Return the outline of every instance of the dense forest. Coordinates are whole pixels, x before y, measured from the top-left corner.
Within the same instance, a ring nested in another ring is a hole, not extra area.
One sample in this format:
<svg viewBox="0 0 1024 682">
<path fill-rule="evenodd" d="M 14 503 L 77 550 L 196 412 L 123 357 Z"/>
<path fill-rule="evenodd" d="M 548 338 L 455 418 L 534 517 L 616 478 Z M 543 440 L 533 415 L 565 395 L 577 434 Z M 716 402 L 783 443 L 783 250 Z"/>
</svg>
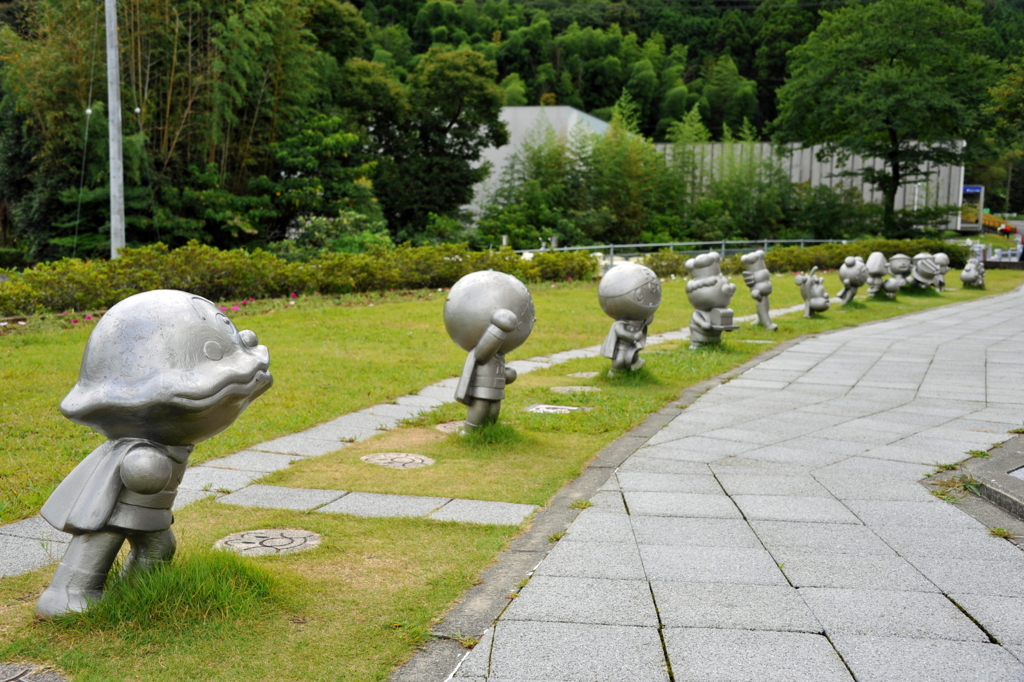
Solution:
<svg viewBox="0 0 1024 682">
<path fill-rule="evenodd" d="M 795 83 L 779 101 L 802 45 L 866 3 L 795 0 L 637 0 L 622 2 L 603 0 L 353 0 L 123 0 L 119 5 L 128 244 L 204 242 L 220 246 L 296 248 L 282 239 L 297 234 L 350 248 L 390 242 L 432 243 L 471 238 L 460 210 L 489 169 L 476 163 L 484 147 L 506 144 L 507 134 L 498 117 L 502 105 L 566 104 L 611 121 L 625 135 L 644 140 L 761 139 L 817 133 L 824 142 L 838 138 L 795 115 L 796 107 L 837 106 L 803 99 Z M 102 3 L 91 0 L 16 0 L 0 3 L 0 245 L 32 260 L 107 253 L 108 205 Z M 930 129 L 913 131 L 922 139 L 967 138 L 971 176 L 986 182 L 995 208 L 1024 209 L 1024 177 L 1019 125 L 1021 60 L 1024 55 L 1024 0 L 886 0 L 907 7 L 908 16 L 935 14 L 937 25 L 919 29 L 950 46 L 947 79 L 925 73 L 896 106 L 908 112 L 943 109 Z M 774 217 L 752 214 L 747 222 L 722 223 L 729 206 L 718 199 L 696 206 L 694 196 L 672 195 L 672 175 L 661 175 L 643 201 L 650 219 L 639 219 L 635 205 L 619 211 L 607 166 L 629 155 L 647 172 L 660 164 L 626 140 L 588 144 L 584 158 L 538 132 L 548 151 L 533 149 L 533 160 L 587 167 L 592 176 L 576 175 L 597 205 L 559 205 L 550 193 L 509 227 L 501 223 L 523 205 L 525 157 L 520 157 L 520 184 L 506 188 L 480 226 L 491 235 L 520 229 L 528 240 L 558 234 L 564 243 L 603 239 L 737 236 L 758 224 L 758 237 L 813 233 L 815 223 L 837 221 L 829 206 L 847 203 L 840 216 L 867 214 L 851 197 L 813 196 L 808 188 L 789 188 Z M 904 21 L 888 39 L 905 52 L 937 50 L 910 35 Z M 946 111 L 916 90 L 963 101 L 962 111 Z M 801 73 L 828 71 L 804 51 Z M 762 186 L 778 184 L 759 170 Z"/>
</svg>

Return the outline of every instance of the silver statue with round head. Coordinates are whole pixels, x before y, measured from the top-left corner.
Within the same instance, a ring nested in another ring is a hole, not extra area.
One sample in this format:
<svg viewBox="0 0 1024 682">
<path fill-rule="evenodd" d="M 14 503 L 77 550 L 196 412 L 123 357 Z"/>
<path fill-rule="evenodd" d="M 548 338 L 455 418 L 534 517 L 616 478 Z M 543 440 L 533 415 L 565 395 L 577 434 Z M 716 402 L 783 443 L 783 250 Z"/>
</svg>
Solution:
<svg viewBox="0 0 1024 682">
<path fill-rule="evenodd" d="M 924 289 L 935 285 L 935 278 L 939 273 L 940 267 L 933 254 L 922 252 L 913 257 L 910 276 L 908 283 L 916 284 L 919 288 Z"/>
<path fill-rule="evenodd" d="M 743 255 L 740 259 L 744 267 L 743 277 L 746 285 L 750 288 L 751 296 L 756 302 L 756 310 L 759 323 L 768 330 L 776 330 L 779 326 L 771 321 L 770 313 L 769 296 L 773 290 L 770 271 L 766 268 L 764 251 L 759 250 Z"/>
<path fill-rule="evenodd" d="M 795 278 L 795 282 L 800 288 L 800 292 L 805 302 L 804 318 L 811 318 L 813 313 L 825 312 L 830 306 L 830 300 L 822 278 L 815 275 L 818 269 L 815 265 L 808 274 L 798 274 Z"/>
<path fill-rule="evenodd" d="M 612 325 L 601 348 L 601 355 L 612 360 L 611 371 L 638 370 L 646 361 L 639 357 L 639 352 L 646 346 L 647 331 L 661 302 L 662 292 L 658 277 L 651 269 L 636 263 L 624 262 L 610 269 L 602 278 L 598 287 L 598 297 L 602 310 L 615 321 Z"/>
<path fill-rule="evenodd" d="M 686 292 L 690 303 L 694 308 L 690 323 L 690 349 L 696 349 L 703 345 L 719 343 L 723 332 L 737 330 L 738 326 L 733 323 L 733 309 L 727 308 L 737 287 L 728 281 L 722 273 L 720 268 L 721 256 L 716 252 L 709 252 L 688 260 L 685 265 L 691 277 L 686 286 Z"/>
<path fill-rule="evenodd" d="M 985 273 L 984 263 L 976 258 L 970 258 L 959 275 L 964 286 L 984 289 L 985 285 L 984 279 Z"/>
<path fill-rule="evenodd" d="M 944 291 L 946 285 L 945 278 L 945 274 L 950 270 L 950 260 L 947 254 L 941 252 L 934 254 L 934 260 L 937 266 L 938 270 L 933 279 L 934 285 L 937 291 Z"/>
<path fill-rule="evenodd" d="M 44 618 L 85 609 L 89 602 L 102 598 L 105 579 L 125 539 L 131 548 L 122 570 L 146 569 L 172 558 L 176 547 L 171 508 L 194 445 L 227 429 L 249 405 L 272 385 L 268 351 L 251 331 L 240 331 L 211 301 L 182 291 L 158 290 L 131 296 L 111 308 L 98 322 L 86 345 L 78 382 L 60 405 L 61 412 L 71 420 L 95 429 L 109 439 L 84 459 L 58 486 L 41 510 L 42 517 L 59 530 L 74 535 L 49 586 L 36 603 L 36 612 Z"/>
<path fill-rule="evenodd" d="M 844 288 L 837 295 L 840 301 L 840 305 L 846 305 L 855 298 L 858 288 L 868 282 L 869 276 L 868 267 L 860 256 L 850 256 L 845 258 L 839 269 L 839 276 Z"/>
<path fill-rule="evenodd" d="M 456 400 L 468 407 L 465 429 L 469 430 L 497 421 L 505 394 L 504 387 L 516 379 L 516 371 L 505 366 L 505 355 L 525 342 L 532 330 L 535 320 L 532 298 L 524 284 L 512 275 L 493 271 L 478 271 L 464 276 L 454 284 L 449 292 L 443 311 L 445 327 L 452 340 L 469 353 L 455 393 Z"/>
</svg>

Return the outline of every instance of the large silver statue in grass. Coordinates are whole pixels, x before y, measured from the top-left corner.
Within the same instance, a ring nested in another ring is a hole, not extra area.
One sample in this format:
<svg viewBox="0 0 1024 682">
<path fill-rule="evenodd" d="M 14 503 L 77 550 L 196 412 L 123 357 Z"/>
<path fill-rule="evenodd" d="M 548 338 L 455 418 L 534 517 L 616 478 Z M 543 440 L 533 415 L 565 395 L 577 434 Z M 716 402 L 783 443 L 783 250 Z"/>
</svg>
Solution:
<svg viewBox="0 0 1024 682">
<path fill-rule="evenodd" d="M 723 331 L 733 331 L 739 328 L 733 321 L 733 309 L 727 308 L 737 288 L 727 280 L 721 272 L 721 256 L 715 252 L 710 252 L 688 260 L 685 265 L 691 277 L 686 286 L 687 297 L 694 309 L 690 323 L 690 349 L 697 349 L 704 345 L 720 343 Z"/>
<path fill-rule="evenodd" d="M 740 259 L 744 267 L 743 277 L 746 285 L 750 288 L 751 296 L 756 302 L 756 311 L 759 323 L 768 330 L 776 330 L 779 326 L 771 321 L 770 312 L 769 296 L 772 292 L 771 273 L 767 268 L 764 259 L 765 255 L 763 250 L 759 250 L 743 255 Z"/>
<path fill-rule="evenodd" d="M 854 299 L 859 288 L 868 282 L 869 274 L 868 269 L 861 256 L 850 256 L 845 258 L 838 272 L 840 280 L 843 284 L 843 288 L 836 297 L 840 300 L 840 305 L 846 305 Z"/>
<path fill-rule="evenodd" d="M 448 295 L 443 312 L 445 327 L 452 340 L 469 353 L 455 393 L 456 400 L 468 407 L 465 429 L 469 431 L 483 425 L 497 421 L 505 394 L 505 386 L 515 380 L 516 372 L 505 365 L 505 354 L 520 346 L 531 333 L 535 320 L 532 298 L 524 284 L 513 276 L 495 271 L 478 271 L 464 276 L 453 285 Z"/>
<path fill-rule="evenodd" d="M 183 291 L 161 290 L 131 296 L 111 308 L 96 325 L 86 345 L 78 382 L 59 406 L 66 418 L 97 430 L 109 439 L 87 456 L 54 491 L 40 512 L 52 526 L 73 536 L 51 582 L 37 602 L 35 611 L 44 618 L 86 609 L 90 601 L 102 599 L 105 580 L 125 540 L 131 545 L 123 571 L 146 569 L 171 559 L 176 549 L 171 508 L 194 445 L 227 429 L 248 405 L 272 386 L 268 351 L 251 331 L 241 331 L 209 301 Z"/>
<path fill-rule="evenodd" d="M 985 275 L 985 270 L 984 263 L 976 258 L 971 258 L 965 265 L 960 275 L 960 279 L 964 286 L 984 289 L 985 285 L 984 279 Z"/>
<path fill-rule="evenodd" d="M 598 297 L 602 310 L 615 321 L 612 325 L 601 347 L 601 355 L 612 360 L 611 372 L 638 370 L 645 362 L 638 354 L 646 345 L 647 331 L 661 302 L 662 292 L 660 282 L 654 271 L 640 264 L 625 262 L 610 269 L 602 278 L 598 287 Z"/>
</svg>

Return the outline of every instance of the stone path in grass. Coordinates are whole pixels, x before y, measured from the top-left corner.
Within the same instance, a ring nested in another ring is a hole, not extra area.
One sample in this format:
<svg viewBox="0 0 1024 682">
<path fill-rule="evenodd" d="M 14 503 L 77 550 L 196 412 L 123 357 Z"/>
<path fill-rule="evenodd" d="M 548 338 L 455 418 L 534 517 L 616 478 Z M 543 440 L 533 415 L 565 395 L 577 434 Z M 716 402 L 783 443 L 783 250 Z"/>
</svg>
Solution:
<svg viewBox="0 0 1024 682">
<path fill-rule="evenodd" d="M 255 445 L 237 453 L 189 467 L 180 484 L 174 507 L 178 509 L 197 500 L 213 496 L 225 504 L 378 517 L 417 516 L 439 520 L 506 525 L 519 525 L 539 508 L 534 505 L 446 498 L 392 495 L 334 490 L 307 489 L 260 485 L 255 482 L 271 472 L 285 468 L 294 461 L 326 454 L 394 428 L 403 420 L 453 401 L 457 379 L 451 378 L 426 387 L 414 395 L 401 396 L 392 403 L 375 405 L 300 432 Z M 0 577 L 18 575 L 58 560 L 63 554 L 70 536 L 53 528 L 37 516 L 0 527 Z M 575 359 L 599 356 L 600 345 L 507 363 L 520 374 L 557 365 Z M 650 335 L 648 345 L 689 338 L 689 329 Z M 772 311 L 773 316 L 802 311 L 803 305 Z M 755 321 L 757 316 L 737 317 L 737 322 Z"/>
<path fill-rule="evenodd" d="M 521 589 L 456 670 L 418 676 L 399 671 L 392 680 L 451 679 L 458 682 L 662 682 L 693 680 L 777 682 L 1020 682 L 1024 677 L 1024 556 L 1017 545 L 990 535 L 985 525 L 931 494 L 918 482 L 941 464 L 953 464 L 1009 438 L 1008 431 L 1024 424 L 1024 293 L 1019 291 L 808 338 L 708 392 L 669 421 L 614 470 Z"/>
</svg>

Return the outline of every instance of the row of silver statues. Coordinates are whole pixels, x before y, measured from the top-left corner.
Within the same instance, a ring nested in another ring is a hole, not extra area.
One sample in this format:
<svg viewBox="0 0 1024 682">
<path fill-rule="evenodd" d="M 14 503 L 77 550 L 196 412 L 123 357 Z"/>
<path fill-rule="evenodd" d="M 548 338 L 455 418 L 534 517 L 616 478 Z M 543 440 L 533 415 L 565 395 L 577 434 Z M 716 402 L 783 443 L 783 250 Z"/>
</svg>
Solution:
<svg viewBox="0 0 1024 682">
<path fill-rule="evenodd" d="M 131 296 L 111 308 L 98 322 L 86 344 L 78 381 L 59 407 L 65 416 L 108 437 L 61 482 L 40 511 L 43 518 L 56 528 L 73 536 L 48 588 L 37 601 L 36 612 L 43 618 L 86 609 L 89 603 L 102 598 L 106 578 L 125 540 L 131 547 L 121 571 L 147 569 L 171 559 L 176 549 L 171 508 L 194 445 L 227 429 L 250 404 L 272 386 L 268 351 L 250 330 L 241 331 L 210 301 L 182 291 L 158 290 Z M 466 275 L 450 289 L 442 314 L 449 337 L 468 353 L 454 397 L 467 406 L 466 431 L 497 421 L 507 385 L 516 380 L 516 372 L 505 364 L 505 355 L 527 341 L 536 320 L 533 302 L 527 287 L 514 276 L 489 270 Z M 600 351 L 611 360 L 611 372 L 636 371 L 645 364 L 639 356 L 663 294 L 658 276 L 648 267 L 627 261 L 606 272 L 597 288 L 601 309 L 614 320 Z M 944 254 L 920 254 L 913 259 L 899 254 L 887 260 L 876 252 L 864 263 L 860 257 L 848 257 L 839 271 L 844 287 L 838 298 L 848 304 L 860 286 L 892 296 L 905 285 L 942 288 L 949 261 Z M 723 332 L 737 329 L 729 303 L 737 288 L 722 275 L 720 255 L 712 251 L 688 260 L 686 292 L 694 310 L 690 323 L 691 349 L 720 341 Z M 768 312 L 772 283 L 762 250 L 742 256 L 743 278 L 755 300 L 759 324 L 776 330 Z M 829 308 L 829 296 L 815 270 L 797 276 L 808 314 Z M 972 260 L 960 275 L 965 285 L 983 285 L 984 268 Z"/>
</svg>

